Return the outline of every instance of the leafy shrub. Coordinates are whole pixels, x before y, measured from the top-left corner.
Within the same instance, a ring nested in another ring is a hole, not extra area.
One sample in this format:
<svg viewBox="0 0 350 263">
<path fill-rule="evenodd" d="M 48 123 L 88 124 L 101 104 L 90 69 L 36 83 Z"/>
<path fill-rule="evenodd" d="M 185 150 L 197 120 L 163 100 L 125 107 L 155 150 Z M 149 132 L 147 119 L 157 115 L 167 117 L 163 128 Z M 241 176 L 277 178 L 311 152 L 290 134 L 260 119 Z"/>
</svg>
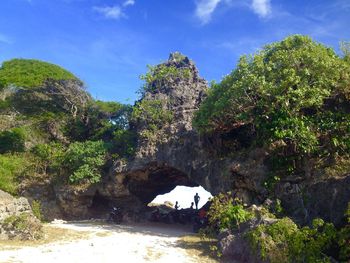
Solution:
<svg viewBox="0 0 350 263">
<path fill-rule="evenodd" d="M 62 166 L 66 169 L 66 173 L 70 174 L 69 178 L 69 182 L 75 184 L 80 183 L 86 181 L 90 183 L 95 183 L 100 181 L 101 175 L 101 167 L 105 164 L 106 150 L 105 145 L 103 141 L 87 141 L 83 142 L 75 142 L 69 145 L 67 151 L 63 154 L 62 159 Z"/>
<path fill-rule="evenodd" d="M 73 74 L 62 68 L 56 65 L 49 63 L 37 60 L 27 59 L 14 59 L 9 61 L 3 62 L 2 66 L 0 69 L 0 88 L 5 87 L 10 85 L 14 85 L 19 87 L 28 88 L 39 87 L 43 84 L 45 80 L 50 79 L 60 80 L 77 79 Z"/>
<path fill-rule="evenodd" d="M 29 172 L 30 168 L 30 164 L 29 158 L 25 155 L 0 155 L 0 189 L 16 196 L 20 177 L 24 175 Z"/>
<path fill-rule="evenodd" d="M 146 138 L 151 139 L 155 136 L 156 132 L 160 130 L 164 125 L 171 122 L 173 118 L 173 115 L 171 111 L 167 110 L 166 105 L 166 101 L 162 100 L 142 100 L 136 104 L 134 108 L 132 113 L 132 117 L 131 117 L 133 121 L 143 123 L 141 124 L 146 124 L 147 128 L 141 132 L 141 136 Z"/>
<path fill-rule="evenodd" d="M 246 221 L 252 217 L 252 214 L 245 209 L 241 201 L 237 199 L 233 200 L 233 199 L 230 195 L 230 193 L 226 194 L 221 193 L 213 198 L 208 214 L 209 221 L 210 225 L 214 227 L 218 226 L 220 230 L 227 229 L 233 229 L 238 228 L 240 224 Z"/>
<path fill-rule="evenodd" d="M 247 236 L 253 248 L 263 260 L 266 260 L 272 263 L 276 262 L 330 262 L 326 252 L 331 246 L 336 239 L 337 235 L 337 231 L 333 225 L 328 223 L 324 223 L 322 219 L 316 219 L 314 220 L 311 228 L 306 226 L 307 227 L 299 228 L 290 218 L 283 218 L 275 223 L 268 225 L 261 225 L 247 234 Z"/>
<path fill-rule="evenodd" d="M 0 153 L 13 152 L 21 152 L 25 150 L 25 133 L 23 129 L 19 128 L 13 128 L 13 129 L 5 131 L 0 132 Z"/>
</svg>

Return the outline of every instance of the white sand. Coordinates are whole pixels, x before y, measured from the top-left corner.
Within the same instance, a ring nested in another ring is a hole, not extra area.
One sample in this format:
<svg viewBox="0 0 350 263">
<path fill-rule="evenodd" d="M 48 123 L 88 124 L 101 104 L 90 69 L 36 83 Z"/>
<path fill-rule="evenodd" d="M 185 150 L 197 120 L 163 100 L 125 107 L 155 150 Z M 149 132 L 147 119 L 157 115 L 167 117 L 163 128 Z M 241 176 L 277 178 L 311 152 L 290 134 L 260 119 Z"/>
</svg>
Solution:
<svg viewBox="0 0 350 263">
<path fill-rule="evenodd" d="M 86 239 L 48 244 L 34 247 L 25 247 L 15 250 L 6 250 L 0 251 L 0 262 L 21 262 L 36 263 L 43 262 L 47 263 L 56 262 L 64 263 L 79 262 L 92 262 L 96 263 L 109 262 L 125 262 L 129 263 L 146 262 L 165 262 L 169 263 L 174 262 L 178 263 L 183 262 L 211 262 L 206 258 L 201 258 L 198 256 L 189 256 L 185 249 L 178 246 L 177 242 L 180 236 L 188 234 L 188 231 L 170 226 L 152 225 L 113 225 L 99 224 L 88 222 L 81 222 L 79 223 L 55 223 L 57 227 L 67 228 L 78 231 L 89 231 L 93 232 Z"/>
</svg>

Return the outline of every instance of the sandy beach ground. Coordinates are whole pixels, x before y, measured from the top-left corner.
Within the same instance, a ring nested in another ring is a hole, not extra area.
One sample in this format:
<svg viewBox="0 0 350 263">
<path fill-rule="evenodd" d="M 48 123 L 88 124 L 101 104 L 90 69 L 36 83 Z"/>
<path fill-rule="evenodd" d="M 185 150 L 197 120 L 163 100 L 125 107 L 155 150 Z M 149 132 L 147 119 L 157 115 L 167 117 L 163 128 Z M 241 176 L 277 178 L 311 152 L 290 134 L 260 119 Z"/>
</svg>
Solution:
<svg viewBox="0 0 350 263">
<path fill-rule="evenodd" d="M 65 263 L 78 262 L 92 262 L 96 263 L 107 262 L 125 262 L 129 263 L 144 262 L 174 262 L 178 263 L 183 262 L 200 262 L 207 263 L 216 261 L 208 256 L 201 246 L 199 239 L 191 235 L 190 230 L 180 226 L 153 224 L 113 225 L 100 222 L 91 222 L 59 222 L 47 224 L 45 227 L 48 232 L 56 231 L 55 237 L 49 243 L 37 244 L 5 243 L 0 243 L 0 262 L 23 262 L 34 263 L 43 262 L 48 263 L 55 262 Z"/>
</svg>

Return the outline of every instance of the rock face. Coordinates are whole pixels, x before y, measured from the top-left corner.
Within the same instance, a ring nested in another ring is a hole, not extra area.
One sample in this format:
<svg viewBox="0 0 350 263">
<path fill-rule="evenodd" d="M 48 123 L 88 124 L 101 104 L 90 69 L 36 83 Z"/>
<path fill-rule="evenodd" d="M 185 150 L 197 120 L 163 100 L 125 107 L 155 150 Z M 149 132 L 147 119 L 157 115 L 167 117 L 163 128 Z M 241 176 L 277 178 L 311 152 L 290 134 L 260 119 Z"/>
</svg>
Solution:
<svg viewBox="0 0 350 263">
<path fill-rule="evenodd" d="M 222 138 L 208 138 L 200 136 L 192 125 L 194 114 L 205 97 L 208 89 L 206 81 L 200 77 L 197 69 L 192 61 L 178 53 L 170 54 L 169 60 L 161 65 L 190 73 L 186 76 L 180 75 L 167 78 L 157 87 L 157 83 L 151 82 L 141 101 L 166 101 L 164 108 L 173 114 L 172 122 L 163 125 L 157 134 L 156 140 L 140 137 L 135 157 L 127 162 L 116 160 L 108 176 L 97 191 L 108 199 L 113 200 L 122 205 L 127 199 L 125 207 L 132 203 L 134 207 L 142 208 L 159 194 L 163 194 L 168 192 L 178 185 L 193 186 L 200 185 L 213 194 L 232 189 L 234 187 L 238 188 L 237 195 L 249 202 L 256 201 L 256 191 L 263 190 L 261 186 L 267 172 L 264 162 L 267 153 L 261 149 L 255 149 L 244 157 L 238 156 L 230 158 L 223 158 L 212 150 L 223 145 Z M 148 129 L 149 123 L 138 122 L 135 126 L 139 135 Z"/>
<path fill-rule="evenodd" d="M 0 191 L 0 222 L 7 218 L 8 217 L 14 215 L 18 215 L 22 213 L 27 212 L 32 213 L 32 212 L 31 208 L 27 199 L 23 197 L 17 198 L 12 197 L 11 195 L 1 190 Z"/>
<path fill-rule="evenodd" d="M 301 224 L 307 224 L 315 218 L 321 218 L 328 222 L 332 222 L 338 225 L 345 223 L 345 219 L 344 215 L 348 202 L 350 202 L 350 174 L 346 174 L 338 178 L 329 178 L 329 179 L 311 183 L 307 182 L 294 183 L 290 182 L 281 183 L 277 188 L 276 193 L 282 201 L 282 203 L 287 213 L 292 216 L 295 220 Z"/>
<path fill-rule="evenodd" d="M 133 196 L 134 202 L 138 204 L 145 205 L 159 194 L 167 193 L 178 185 L 194 186 L 201 185 L 212 193 L 216 193 L 223 189 L 226 182 L 222 180 L 223 174 L 229 172 L 222 169 L 230 163 L 225 160 L 215 159 L 207 152 L 199 135 L 192 127 L 192 120 L 195 112 L 206 95 L 208 87 L 206 81 L 200 77 L 197 68 L 190 59 L 174 52 L 162 66 L 175 68 L 190 73 L 186 76 L 182 75 L 168 78 L 159 86 L 153 83 L 148 84 L 156 86 L 146 91 L 142 99 L 144 101 L 165 101 L 165 109 L 173 114 L 172 122 L 164 125 L 158 132 L 156 140 L 140 137 L 137 150 L 134 159 L 124 163 L 116 160 L 108 178 L 109 182 L 104 182 L 105 188 L 98 191 L 113 197 Z M 148 123 L 136 123 L 136 128 L 139 134 L 148 128 Z"/>
<path fill-rule="evenodd" d="M 255 217 L 241 224 L 239 228 L 231 231 L 226 230 L 218 234 L 218 248 L 222 255 L 222 259 L 226 262 L 239 262 L 260 263 L 269 262 L 266 260 L 262 260 L 259 252 L 253 250 L 248 238 L 246 234 L 260 226 L 267 226 L 276 223 L 280 219 L 269 218 L 268 214 L 263 213 L 265 208 L 253 205 L 249 208 L 255 215 Z"/>
<path fill-rule="evenodd" d="M 238 197 L 242 198 L 247 203 L 262 203 L 269 195 L 263 183 L 268 179 L 269 169 L 265 164 L 269 154 L 267 150 L 259 148 L 253 148 L 242 155 L 234 155 L 222 157 L 215 149 L 223 148 L 230 139 L 200 136 L 192 125 L 192 120 L 196 111 L 205 97 L 208 88 L 206 82 L 199 76 L 198 71 L 192 61 L 178 53 L 170 54 L 169 60 L 162 65 L 179 69 L 188 69 L 190 77 L 179 76 L 167 79 L 159 86 L 153 83 L 148 84 L 153 88 L 145 92 L 142 100 L 161 100 L 167 102 L 165 108 L 173 113 L 174 119 L 168 124 L 163 126 L 155 142 L 140 137 L 135 158 L 125 163 L 116 161 L 109 174 L 108 178 L 98 192 L 109 198 L 113 197 L 121 203 L 125 197 L 128 206 L 131 202 L 136 207 L 142 207 L 153 199 L 156 195 L 166 193 L 178 185 L 200 185 L 213 194 L 230 190 Z M 328 179 L 318 183 L 312 182 L 305 179 L 298 182 L 294 180 L 280 182 L 276 186 L 276 196 L 282 200 L 282 205 L 287 213 L 303 224 L 309 224 L 314 217 L 320 217 L 338 224 L 342 221 L 345 209 L 350 199 L 350 176 L 346 175 L 340 179 Z M 136 127 L 139 134 L 147 127 L 147 123 L 137 123 Z M 237 136 L 248 136 L 243 131 Z M 300 189 L 296 193 L 292 190 Z"/>
<path fill-rule="evenodd" d="M 117 205 L 132 213 L 140 211 L 159 194 L 167 193 L 178 185 L 193 186 L 201 185 L 206 189 L 214 194 L 225 189 L 229 189 L 232 184 L 228 183 L 229 179 L 231 161 L 214 157 L 206 150 L 205 143 L 192 126 L 192 120 L 195 112 L 205 97 L 208 87 L 206 81 L 200 77 L 197 68 L 191 60 L 178 53 L 173 53 L 161 67 L 166 67 L 187 74 L 175 74 L 163 80 L 160 85 L 149 83 L 151 87 L 144 93 L 142 101 L 153 102 L 161 102 L 163 109 L 172 114 L 172 121 L 163 125 L 157 130 L 152 138 L 139 135 L 138 146 L 133 160 L 115 160 L 108 174 L 101 183 L 83 191 L 70 190 L 66 188 L 61 191 L 57 189 L 58 203 L 62 210 L 64 215 L 70 215 L 70 217 L 85 217 L 94 216 L 96 210 L 105 215 L 111 204 Z M 141 120 L 133 124 L 138 133 L 141 134 L 148 129 L 150 124 Z M 225 175 L 228 180 L 224 181 Z"/>
<path fill-rule="evenodd" d="M 27 199 L 23 197 L 19 198 L 15 198 L 8 194 L 0 190 L 0 240 L 15 239 L 27 240 L 30 239 L 35 239 L 41 231 L 41 225 L 39 220 L 34 216 L 30 205 Z M 9 222 L 6 221 L 10 218 Z"/>
<path fill-rule="evenodd" d="M 231 134 L 229 138 L 200 136 L 192 126 L 192 122 L 195 112 L 205 98 L 208 87 L 206 81 L 200 77 L 197 68 L 191 60 L 178 53 L 172 53 L 168 61 L 157 67 L 170 68 L 172 72 L 169 77 L 159 82 L 151 80 L 140 102 L 160 102 L 161 109 L 171 113 L 172 119 L 153 130 L 151 136 L 145 136 L 141 134 L 149 133 L 151 124 L 146 121 L 135 121 L 132 125 L 139 135 L 138 144 L 134 158 L 127 160 L 115 160 L 102 182 L 87 189 L 76 189 L 72 187 L 55 187 L 46 191 L 49 201 L 43 203 L 48 207 L 55 207 L 53 214 L 57 216 L 61 215 L 68 219 L 105 216 L 112 205 L 120 206 L 132 217 L 142 211 L 148 203 L 159 194 L 167 193 L 178 185 L 193 186 L 201 185 L 213 194 L 230 190 L 234 192 L 235 196 L 242 198 L 247 203 L 262 203 L 269 195 L 263 184 L 268 178 L 269 170 L 266 164 L 269 153 L 264 149 L 251 147 L 241 155 L 234 154 L 230 155 L 220 153 L 232 139 L 238 136 L 244 136 L 249 142 L 249 135 L 242 131 L 237 134 Z M 350 174 L 338 179 L 328 179 L 317 183 L 306 180 L 287 179 L 276 184 L 276 196 L 282 200 L 282 205 L 286 212 L 305 225 L 316 217 L 321 217 L 332 221 L 337 224 L 341 223 L 347 202 L 350 201 Z M 50 213 L 46 213 L 47 217 L 51 218 Z"/>
<path fill-rule="evenodd" d="M 253 252 L 251 246 L 248 241 L 246 237 L 244 236 L 246 232 L 244 231 L 238 231 L 235 233 L 221 233 L 218 238 L 219 239 L 218 246 L 219 249 L 222 254 L 222 259 L 228 262 L 261 263 L 268 262 L 262 260 L 256 255 Z M 252 229 L 248 229 L 247 231 Z"/>
</svg>

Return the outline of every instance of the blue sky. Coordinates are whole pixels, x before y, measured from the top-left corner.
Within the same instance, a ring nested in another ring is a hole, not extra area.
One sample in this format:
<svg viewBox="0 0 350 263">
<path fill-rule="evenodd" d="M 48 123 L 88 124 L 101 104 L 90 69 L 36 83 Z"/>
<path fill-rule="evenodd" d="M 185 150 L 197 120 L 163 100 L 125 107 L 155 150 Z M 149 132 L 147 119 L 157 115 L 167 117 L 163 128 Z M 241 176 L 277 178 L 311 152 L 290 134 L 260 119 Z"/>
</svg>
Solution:
<svg viewBox="0 0 350 263">
<path fill-rule="evenodd" d="M 195 61 L 201 74 L 205 79 L 218 81 L 233 69 L 240 55 L 252 53 L 267 43 L 280 40 L 291 34 L 306 34 L 319 41 L 338 50 L 339 42 L 343 40 L 350 40 L 350 0 L 295 0 L 291 1 L 275 0 L 0 0 L 0 62 L 13 58 L 34 58 L 52 62 L 70 70 L 83 80 L 91 94 L 99 99 L 126 102 L 132 103 L 139 96 L 135 93 L 141 85 L 139 75 L 145 73 L 147 64 L 156 64 L 168 58 L 169 52 L 180 51 Z"/>
</svg>

